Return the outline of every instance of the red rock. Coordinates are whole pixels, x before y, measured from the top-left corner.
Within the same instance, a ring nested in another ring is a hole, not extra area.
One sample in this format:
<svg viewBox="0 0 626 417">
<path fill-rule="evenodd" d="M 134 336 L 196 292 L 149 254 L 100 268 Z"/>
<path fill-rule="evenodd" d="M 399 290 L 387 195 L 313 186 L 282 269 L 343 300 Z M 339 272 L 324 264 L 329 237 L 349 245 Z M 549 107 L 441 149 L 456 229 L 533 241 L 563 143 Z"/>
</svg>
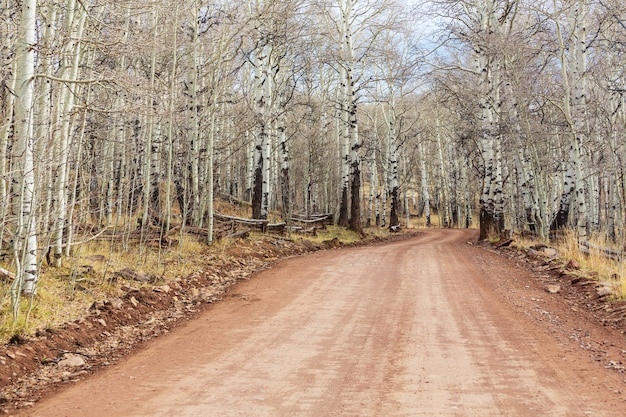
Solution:
<svg viewBox="0 0 626 417">
<path fill-rule="evenodd" d="M 569 270 L 579 270 L 580 268 L 580 264 L 575 259 L 571 259 L 568 263 L 566 267 Z"/>
</svg>

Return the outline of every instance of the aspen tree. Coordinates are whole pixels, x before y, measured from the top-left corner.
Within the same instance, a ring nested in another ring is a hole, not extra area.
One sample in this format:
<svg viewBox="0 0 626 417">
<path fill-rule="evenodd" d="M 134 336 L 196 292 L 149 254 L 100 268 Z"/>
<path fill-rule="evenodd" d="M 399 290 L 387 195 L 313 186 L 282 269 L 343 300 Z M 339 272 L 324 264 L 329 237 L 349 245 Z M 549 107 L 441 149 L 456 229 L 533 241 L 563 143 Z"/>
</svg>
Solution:
<svg viewBox="0 0 626 417">
<path fill-rule="evenodd" d="M 431 217 L 430 206 L 431 204 L 429 192 L 429 181 L 428 172 L 426 166 L 426 157 L 424 153 L 424 147 L 421 138 L 418 138 L 417 143 L 419 159 L 420 166 L 421 182 L 421 195 L 423 203 L 424 208 L 424 212 L 425 224 L 427 227 L 431 226 Z"/>
<path fill-rule="evenodd" d="M 160 211 L 160 203 L 158 174 L 159 148 L 158 148 L 160 132 L 156 118 L 156 110 L 157 105 L 155 88 L 156 84 L 157 49 L 159 29 L 159 10 L 155 3 L 152 12 L 152 23 L 153 27 L 152 46 L 153 49 L 151 54 L 150 67 L 149 95 L 148 102 L 148 130 L 146 138 L 146 153 L 144 175 L 143 198 L 142 230 L 146 231 L 150 224 L 156 223 L 156 217 Z"/>
<path fill-rule="evenodd" d="M 17 33 L 15 29 L 14 18 L 11 13 L 11 2 L 7 0 L 1 2 L 2 8 L 0 27 L 0 38 L 4 39 L 0 46 L 0 221 L 6 222 L 7 210 L 10 199 L 8 181 L 7 164 L 9 160 L 8 150 L 9 138 L 11 133 L 15 100 L 15 95 L 10 93 L 16 91 L 16 86 L 17 78 L 15 74 L 17 61 L 14 59 L 15 53 Z M 4 234 L 4 228 L 0 228 L 0 239 Z"/>
<path fill-rule="evenodd" d="M 498 235 L 504 230 L 504 201 L 501 144 L 502 139 L 501 124 L 502 104 L 501 93 L 503 65 L 502 33 L 505 27 L 512 24 L 515 14 L 517 1 L 512 0 L 470 0 L 459 2 L 446 2 L 456 9 L 458 14 L 455 18 L 458 28 L 455 33 L 459 40 L 471 49 L 473 66 L 466 69 L 473 72 L 477 89 L 476 141 L 481 161 L 481 170 L 482 190 L 480 196 L 480 239 L 486 239 L 492 232 Z"/>
<path fill-rule="evenodd" d="M 442 139 L 442 130 L 440 116 L 437 108 L 436 107 L 434 116 L 435 122 L 435 132 L 434 132 L 439 172 L 439 188 L 440 192 L 439 201 L 440 201 L 439 208 L 440 225 L 444 227 L 450 227 L 451 225 L 450 203 L 448 193 L 449 184 L 447 179 L 448 175 L 448 170 L 446 166 L 446 159 L 444 156 L 444 149 L 445 145 Z"/>
<path fill-rule="evenodd" d="M 355 73 L 356 69 L 356 63 L 354 42 L 371 24 L 373 32 L 378 33 L 379 27 L 373 23 L 385 9 L 386 2 L 360 2 L 356 0 L 341 0 L 331 6 L 327 1 L 323 4 L 325 15 L 332 23 L 337 31 L 338 38 L 336 44 L 338 61 L 337 118 L 337 135 L 338 141 L 341 145 L 341 166 L 340 171 L 341 181 L 338 224 L 357 232 L 362 233 L 360 202 L 361 198 L 361 173 L 360 150 L 361 145 L 358 132 L 358 110 L 357 83 L 359 75 Z M 360 52 L 361 60 L 368 55 L 370 44 L 365 44 Z"/>
<path fill-rule="evenodd" d="M 87 12 L 84 6 L 73 0 L 68 3 L 66 22 L 66 28 L 70 41 L 62 51 L 61 78 L 66 79 L 66 85 L 62 89 L 57 106 L 57 111 L 61 112 L 63 119 L 60 124 L 61 128 L 58 132 L 60 137 L 55 141 L 58 147 L 58 161 L 55 197 L 57 216 L 53 233 L 53 262 L 56 267 L 60 267 L 62 262 L 63 244 L 63 238 L 66 225 L 68 207 L 67 206 L 69 190 L 68 184 L 69 172 L 69 158 L 72 117 L 74 106 L 74 98 L 77 94 L 78 85 L 71 82 L 78 80 L 79 64 L 82 57 L 81 45 Z"/>
<path fill-rule="evenodd" d="M 585 123 L 587 90 L 585 80 L 587 47 L 585 19 L 587 14 L 585 0 L 571 0 L 566 3 L 565 11 L 570 31 L 570 41 L 567 45 L 559 16 L 555 16 L 554 21 L 558 39 L 558 48 L 564 93 L 563 102 L 561 109 L 571 132 L 568 166 L 559 205 L 559 209 L 551 225 L 551 230 L 557 230 L 567 226 L 572 201 L 575 196 L 577 205 L 576 216 L 576 222 L 579 239 L 584 240 L 587 235 L 587 212 L 584 180 L 582 174 L 581 149 L 585 140 Z M 554 11 L 559 10 L 558 2 L 554 0 Z"/>
<path fill-rule="evenodd" d="M 36 11 L 37 5 L 35 0 L 24 0 L 22 4 L 20 21 L 16 47 L 16 91 L 14 129 L 15 143 L 13 151 L 15 163 L 15 177 L 13 181 L 13 201 L 14 213 L 17 217 L 14 244 L 14 251 L 16 267 L 16 278 L 11 290 L 14 308 L 17 308 L 20 291 L 27 295 L 35 294 L 39 277 L 39 272 L 37 260 L 37 228 L 35 198 L 35 173 L 33 149 L 35 145 L 33 135 L 33 106 L 36 30 Z"/>
<path fill-rule="evenodd" d="M 257 114 L 257 124 L 255 135 L 255 157 L 254 180 L 252 203 L 253 212 L 252 217 L 256 219 L 267 219 L 269 206 L 269 192 L 270 148 L 271 144 L 269 132 L 270 128 L 269 123 L 269 116 L 272 82 L 270 75 L 271 70 L 270 63 L 271 45 L 264 45 L 261 49 L 257 50 L 254 55 L 255 63 L 254 89 L 256 110 Z"/>
<path fill-rule="evenodd" d="M 395 105 L 394 91 L 392 87 L 390 92 L 389 105 L 389 115 L 385 113 L 388 129 L 388 146 L 389 184 L 389 191 L 391 202 L 390 218 L 389 223 L 389 228 L 392 229 L 399 227 L 400 195 L 399 182 L 399 146 L 397 120 Z"/>
</svg>

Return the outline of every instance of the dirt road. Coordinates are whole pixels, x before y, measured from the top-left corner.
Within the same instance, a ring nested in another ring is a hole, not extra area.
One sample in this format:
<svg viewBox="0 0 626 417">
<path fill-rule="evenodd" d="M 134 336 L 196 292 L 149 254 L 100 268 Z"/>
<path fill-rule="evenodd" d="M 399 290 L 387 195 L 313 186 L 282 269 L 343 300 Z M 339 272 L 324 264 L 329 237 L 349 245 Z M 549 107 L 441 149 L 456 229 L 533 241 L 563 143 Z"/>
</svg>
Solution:
<svg viewBox="0 0 626 417">
<path fill-rule="evenodd" d="M 572 323 L 566 314 L 567 306 L 556 301 L 540 305 L 542 309 L 563 309 L 562 313 L 534 308 L 544 299 L 559 296 L 546 293 L 526 273 L 493 253 L 465 244 L 473 237 L 468 231 L 428 231 L 414 239 L 369 247 L 326 251 L 284 262 L 235 287 L 226 298 L 194 320 L 153 342 L 133 356 L 49 398 L 23 414 L 42 417 L 157 416 L 360 416 L 626 416 L 624 374 L 608 370 L 568 335 L 583 330 L 617 344 L 624 339 L 590 322 Z"/>
</svg>

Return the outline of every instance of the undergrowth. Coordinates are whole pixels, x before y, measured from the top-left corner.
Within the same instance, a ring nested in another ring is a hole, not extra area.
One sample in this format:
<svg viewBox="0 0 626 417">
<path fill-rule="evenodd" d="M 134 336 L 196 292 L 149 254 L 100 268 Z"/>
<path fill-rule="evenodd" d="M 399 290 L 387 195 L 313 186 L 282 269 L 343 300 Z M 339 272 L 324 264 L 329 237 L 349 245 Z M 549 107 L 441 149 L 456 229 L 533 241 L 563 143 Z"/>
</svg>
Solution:
<svg viewBox="0 0 626 417">
<path fill-rule="evenodd" d="M 123 244 L 116 240 L 96 240 L 76 246 L 70 258 L 64 259 L 64 266 L 57 268 L 42 263 L 36 296 L 21 298 L 16 322 L 13 318 L 13 311 L 10 298 L 10 282 L 5 280 L 0 285 L 0 342 L 5 342 L 15 334 L 29 335 L 37 329 L 50 328 L 80 317 L 94 302 L 123 294 L 123 286 L 137 287 L 191 274 L 202 267 L 202 262 L 198 262 L 199 257 L 211 250 L 218 251 L 226 243 L 221 243 L 210 249 L 196 236 L 184 235 L 182 241 L 175 246 L 165 248 L 140 246 L 136 244 Z M 140 281 L 125 278 L 119 273 L 125 270 L 140 278 Z M 8 270 L 11 265 L 1 265 Z"/>
<path fill-rule="evenodd" d="M 527 238 L 521 237 L 516 238 L 516 245 L 521 248 L 527 249 L 539 243 L 542 243 L 557 248 L 559 259 L 564 263 L 574 260 L 579 264 L 582 271 L 594 272 L 590 277 L 602 281 L 610 282 L 615 291 L 614 300 L 626 300 L 626 266 L 624 260 L 619 261 L 608 258 L 599 248 L 607 249 L 619 252 L 623 249 L 609 239 L 604 235 L 598 234 L 586 239 L 592 246 L 587 254 L 581 251 L 578 241 L 578 235 L 572 231 L 565 231 L 559 238 L 549 242 L 543 242 Z"/>
<path fill-rule="evenodd" d="M 7 279 L 0 281 L 0 343 L 5 343 L 15 335 L 29 336 L 39 329 L 52 328 L 61 324 L 81 317 L 94 302 L 123 295 L 127 288 L 164 282 L 180 277 L 185 277 L 203 268 L 213 259 L 226 259 L 227 252 L 231 245 L 237 245 L 236 240 L 227 238 L 214 242 L 212 246 L 207 246 L 203 237 L 187 234 L 175 234 L 175 244 L 169 247 L 149 246 L 117 239 L 94 240 L 73 247 L 71 258 L 65 258 L 63 267 L 55 268 L 42 262 L 37 293 L 33 298 L 21 297 L 18 319 L 14 322 L 10 296 L 11 281 Z M 315 236 L 293 234 L 285 237 L 295 240 L 305 239 L 317 243 L 335 239 L 346 245 L 361 240 L 358 234 L 337 226 L 329 226 L 324 230 L 319 230 Z M 385 228 L 374 227 L 366 230 L 366 235 L 387 236 L 390 232 Z M 125 270 L 144 278 L 145 282 L 127 279 L 119 273 Z M 262 240 L 266 235 L 251 233 L 249 240 Z M 237 212 L 228 214 L 246 216 L 245 207 Z M 9 270 L 13 267 L 6 260 L 1 266 Z"/>
</svg>

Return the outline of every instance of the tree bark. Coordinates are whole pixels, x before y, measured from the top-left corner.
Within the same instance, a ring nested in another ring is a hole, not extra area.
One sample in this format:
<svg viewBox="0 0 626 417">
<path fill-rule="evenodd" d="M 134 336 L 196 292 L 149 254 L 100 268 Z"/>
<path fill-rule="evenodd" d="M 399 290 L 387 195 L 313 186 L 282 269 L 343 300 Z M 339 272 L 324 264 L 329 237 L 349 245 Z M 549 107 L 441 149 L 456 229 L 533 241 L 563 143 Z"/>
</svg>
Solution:
<svg viewBox="0 0 626 417">
<path fill-rule="evenodd" d="M 20 291 L 26 295 L 32 295 L 36 293 L 39 274 L 37 259 L 37 232 L 36 209 L 34 198 L 35 187 L 33 121 L 33 103 L 34 87 L 33 78 L 35 65 L 36 21 L 36 10 L 37 4 L 35 0 L 24 0 L 22 4 L 20 25 L 16 55 L 16 89 L 14 135 L 16 140 L 13 152 L 16 163 L 16 170 L 15 179 L 13 184 L 15 213 L 17 217 L 17 224 L 14 243 L 14 249 L 17 272 L 15 281 L 12 287 L 12 295 L 14 310 L 17 306 Z"/>
</svg>

